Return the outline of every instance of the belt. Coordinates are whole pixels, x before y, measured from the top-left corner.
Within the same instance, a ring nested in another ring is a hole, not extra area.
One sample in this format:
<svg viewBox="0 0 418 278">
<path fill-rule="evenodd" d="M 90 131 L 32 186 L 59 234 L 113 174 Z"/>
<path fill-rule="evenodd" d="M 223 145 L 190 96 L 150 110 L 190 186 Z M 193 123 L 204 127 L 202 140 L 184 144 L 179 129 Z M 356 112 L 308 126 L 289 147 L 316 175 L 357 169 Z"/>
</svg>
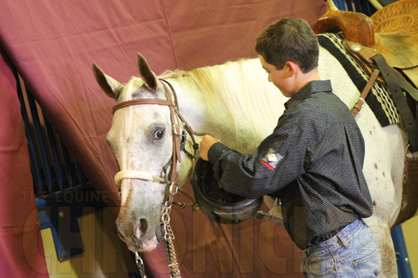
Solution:
<svg viewBox="0 0 418 278">
<path fill-rule="evenodd" d="M 313 237 L 308 243 L 308 247 L 310 247 L 314 245 L 318 244 L 327 240 L 333 237 L 346 227 L 348 225 L 344 225 L 344 226 L 338 228 L 338 229 L 325 233 L 325 234 Z"/>
</svg>

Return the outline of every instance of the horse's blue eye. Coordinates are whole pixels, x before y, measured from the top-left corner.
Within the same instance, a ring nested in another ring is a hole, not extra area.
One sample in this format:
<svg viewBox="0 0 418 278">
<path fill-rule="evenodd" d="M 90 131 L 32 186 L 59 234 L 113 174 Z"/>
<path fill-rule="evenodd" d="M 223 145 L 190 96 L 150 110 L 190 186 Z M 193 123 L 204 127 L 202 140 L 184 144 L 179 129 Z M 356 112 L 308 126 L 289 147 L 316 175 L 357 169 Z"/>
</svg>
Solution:
<svg viewBox="0 0 418 278">
<path fill-rule="evenodd" d="M 154 140 L 159 140 L 163 138 L 164 134 L 164 130 L 156 130 L 154 134 Z"/>
</svg>

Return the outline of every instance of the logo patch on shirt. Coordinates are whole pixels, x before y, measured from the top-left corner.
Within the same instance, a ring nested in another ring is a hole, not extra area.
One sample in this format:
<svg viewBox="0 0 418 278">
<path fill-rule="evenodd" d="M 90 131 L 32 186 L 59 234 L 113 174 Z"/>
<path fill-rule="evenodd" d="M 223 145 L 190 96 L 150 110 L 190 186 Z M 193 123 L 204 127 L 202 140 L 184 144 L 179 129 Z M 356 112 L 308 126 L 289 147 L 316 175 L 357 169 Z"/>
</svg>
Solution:
<svg viewBox="0 0 418 278">
<path fill-rule="evenodd" d="M 283 157 L 283 156 L 278 153 L 276 153 L 271 147 L 266 155 L 260 162 L 267 167 L 273 172 L 277 164 Z"/>
</svg>

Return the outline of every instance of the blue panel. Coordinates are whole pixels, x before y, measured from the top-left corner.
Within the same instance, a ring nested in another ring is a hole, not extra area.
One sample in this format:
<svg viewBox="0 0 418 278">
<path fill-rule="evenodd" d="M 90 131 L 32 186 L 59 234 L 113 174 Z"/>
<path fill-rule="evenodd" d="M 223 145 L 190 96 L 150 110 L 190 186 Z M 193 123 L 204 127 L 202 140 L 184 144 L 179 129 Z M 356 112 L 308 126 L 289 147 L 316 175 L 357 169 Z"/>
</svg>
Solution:
<svg viewBox="0 0 418 278">
<path fill-rule="evenodd" d="M 97 210 L 102 209 L 104 205 L 102 195 L 95 191 L 90 183 L 85 185 L 71 188 L 45 196 L 42 198 L 36 198 L 36 204 L 38 211 L 38 216 L 40 220 L 41 229 L 51 228 L 53 238 L 58 258 L 61 261 L 75 255 L 83 253 L 84 247 L 82 240 L 78 223 L 78 218 L 82 215 L 83 207 L 93 207 Z"/>
<path fill-rule="evenodd" d="M 77 218 L 74 206 L 54 206 L 50 207 L 46 205 L 44 201 L 37 199 L 38 215 L 40 222 L 40 229 L 51 228 L 52 235 L 58 259 L 62 261 L 72 256 L 83 253 L 84 249 Z"/>
<path fill-rule="evenodd" d="M 345 1 L 343 0 L 334 0 L 334 3 L 339 10 L 344 11 L 346 10 Z"/>
<path fill-rule="evenodd" d="M 401 278 L 409 278 L 413 277 L 412 271 L 404 238 L 402 228 L 400 225 L 393 228 L 392 228 L 391 232 L 392 238 L 394 245 L 396 254 L 398 270 L 398 277 Z"/>
</svg>

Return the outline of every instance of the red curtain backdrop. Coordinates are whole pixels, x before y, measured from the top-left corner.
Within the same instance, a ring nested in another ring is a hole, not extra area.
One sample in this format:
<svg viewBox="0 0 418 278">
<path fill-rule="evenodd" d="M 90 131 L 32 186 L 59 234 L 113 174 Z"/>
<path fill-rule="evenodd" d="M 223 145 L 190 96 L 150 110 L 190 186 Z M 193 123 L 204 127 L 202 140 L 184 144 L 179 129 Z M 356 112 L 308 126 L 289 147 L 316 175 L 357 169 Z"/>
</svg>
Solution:
<svg viewBox="0 0 418 278">
<path fill-rule="evenodd" d="M 142 1 L 126 0 L 122 1 L 84 0 L 61 1 L 39 0 L 35 1 L 13 0 L 2 0 L 0 4 L 0 46 L 19 72 L 40 104 L 48 118 L 97 190 L 104 193 L 110 206 L 119 206 L 118 189 L 112 178 L 117 169 L 117 164 L 105 138 L 111 124 L 113 100 L 105 96 L 94 80 L 91 67 L 94 61 L 111 76 L 122 82 L 127 82 L 130 76 L 137 75 L 136 64 L 136 52 L 142 52 L 157 75 L 168 69 L 188 69 L 222 63 L 244 57 L 257 57 L 254 48 L 254 38 L 265 26 L 282 17 L 295 16 L 303 18 L 312 24 L 326 11 L 322 0 L 252 0 L 226 1 L 222 0 L 202 1 L 176 0 Z M 275 224 L 253 220 L 234 226 L 217 225 L 208 221 L 202 214 L 184 210 L 177 209 L 173 211 L 172 224 L 177 237 L 175 243 L 185 277 L 299 277 L 298 255 L 283 228 Z M 1 259 L 0 272 L 11 273 L 0 277 L 38 277 L 12 274 L 22 267 L 40 275 L 46 272 L 39 243 L 37 217 L 29 217 L 35 208 L 34 202 L 23 199 L 24 193 L 32 188 L 23 128 L 13 78 L 8 67 L 3 63 L 0 69 L 1 78 L 0 89 L 1 97 L 0 186 L 4 192 L 1 196 L 0 243 L 9 242 L 10 234 L 28 239 L 18 245 L 0 244 Z M 167 277 L 164 247 L 144 255 L 149 270 L 153 277 Z M 28 255 L 24 251 L 28 240 L 38 248 Z"/>
<path fill-rule="evenodd" d="M 48 277 L 42 242 L 39 227 L 39 223 L 33 191 L 32 179 L 30 169 L 28 149 L 26 145 L 24 128 L 20 110 L 19 101 L 16 92 L 16 83 L 13 73 L 0 55 L 0 129 L 0 186 L 1 190 L 0 199 L 0 277 L 22 277 L 44 278 Z"/>
</svg>

